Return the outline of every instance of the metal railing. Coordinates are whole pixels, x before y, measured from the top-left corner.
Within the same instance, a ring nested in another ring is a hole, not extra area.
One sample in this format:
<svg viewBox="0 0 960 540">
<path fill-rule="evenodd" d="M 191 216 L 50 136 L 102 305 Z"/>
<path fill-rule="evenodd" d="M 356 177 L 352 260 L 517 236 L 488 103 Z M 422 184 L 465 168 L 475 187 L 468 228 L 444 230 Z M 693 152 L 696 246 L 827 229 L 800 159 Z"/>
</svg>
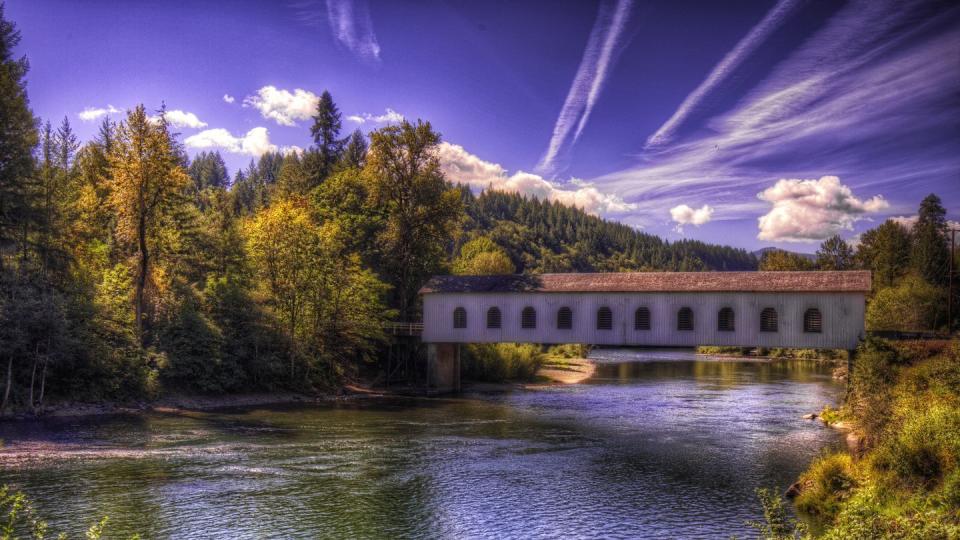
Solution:
<svg viewBox="0 0 960 540">
<path fill-rule="evenodd" d="M 418 322 L 389 322 L 382 325 L 385 334 L 399 336 L 419 336 L 422 334 L 424 325 Z"/>
</svg>

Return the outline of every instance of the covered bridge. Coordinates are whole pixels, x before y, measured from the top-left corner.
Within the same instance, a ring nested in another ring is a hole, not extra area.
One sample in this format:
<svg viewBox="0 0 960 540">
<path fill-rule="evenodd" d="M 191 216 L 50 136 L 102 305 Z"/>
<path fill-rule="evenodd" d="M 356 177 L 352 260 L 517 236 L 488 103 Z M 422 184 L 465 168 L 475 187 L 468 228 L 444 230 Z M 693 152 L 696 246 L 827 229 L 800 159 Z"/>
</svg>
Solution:
<svg viewBox="0 0 960 540">
<path fill-rule="evenodd" d="M 865 297 L 872 285 L 869 271 L 822 271 L 818 272 L 698 272 L 586 273 L 480 276 L 435 276 L 420 291 L 423 301 L 423 342 L 436 344 L 522 342 L 549 344 L 575 343 L 629 346 L 693 346 L 706 345 L 853 349 L 864 334 Z"/>
</svg>

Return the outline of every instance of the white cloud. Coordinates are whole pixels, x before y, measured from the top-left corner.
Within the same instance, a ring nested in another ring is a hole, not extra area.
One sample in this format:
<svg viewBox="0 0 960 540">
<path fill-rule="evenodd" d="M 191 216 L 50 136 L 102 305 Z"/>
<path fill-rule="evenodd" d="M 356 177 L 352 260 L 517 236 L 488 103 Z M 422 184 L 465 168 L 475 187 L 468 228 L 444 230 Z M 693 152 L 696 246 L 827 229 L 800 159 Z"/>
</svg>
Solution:
<svg viewBox="0 0 960 540">
<path fill-rule="evenodd" d="M 362 124 L 366 122 L 377 123 L 382 124 L 399 123 L 403 121 L 405 117 L 401 114 L 388 107 L 383 115 L 374 115 L 370 113 L 363 113 L 355 115 L 350 115 L 346 117 L 347 120 L 358 124 Z"/>
<path fill-rule="evenodd" d="M 267 152 L 273 152 L 280 151 L 286 153 L 290 151 L 302 150 L 296 147 L 289 147 L 279 148 L 270 142 L 268 129 L 264 127 L 255 127 L 247 132 L 244 136 L 236 137 L 227 130 L 222 128 L 209 129 L 188 137 L 184 142 L 187 147 L 198 149 L 220 149 L 233 153 L 244 154 L 258 157 Z"/>
<path fill-rule="evenodd" d="M 92 121 L 109 114 L 121 113 L 122 111 L 111 105 L 108 105 L 104 108 L 98 108 L 88 107 L 78 114 L 79 119 L 85 122 Z"/>
<path fill-rule="evenodd" d="M 243 107 L 253 107 L 259 110 L 263 118 L 272 120 L 283 126 L 295 126 L 297 120 L 305 120 L 311 117 L 315 112 L 319 97 L 315 94 L 309 91 L 301 89 L 296 89 L 292 92 L 269 85 L 260 88 L 255 96 L 247 96 L 243 101 Z"/>
<path fill-rule="evenodd" d="M 617 0 L 615 8 L 611 11 L 607 3 L 601 3 L 580 64 L 555 125 L 548 147 L 536 169 L 546 174 L 553 174 L 557 169 L 557 160 L 563 150 L 575 143 L 582 133 L 605 82 L 609 69 L 614 62 L 619 49 L 621 35 L 626 26 L 632 5 L 632 0 Z"/>
<path fill-rule="evenodd" d="M 758 198 L 773 205 L 769 212 L 758 219 L 759 230 L 758 239 L 773 241 L 808 242 L 822 240 L 843 230 L 852 230 L 853 223 L 864 218 L 864 214 L 886 209 L 889 205 L 882 196 L 875 196 L 867 200 L 861 200 L 854 195 L 849 187 L 842 184 L 837 176 L 824 176 L 817 180 L 783 179 L 758 194 Z"/>
<path fill-rule="evenodd" d="M 602 193 L 592 184 L 578 180 L 571 180 L 569 189 L 559 185 L 536 174 L 518 171 L 511 175 L 499 164 L 486 161 L 468 152 L 460 145 L 443 142 L 438 146 L 438 156 L 441 168 L 449 181 L 464 184 L 478 190 L 489 189 L 518 193 L 528 196 L 534 196 L 540 199 L 560 202 L 566 205 L 578 207 L 591 214 L 623 213 L 635 208 L 615 195 Z"/>
<path fill-rule="evenodd" d="M 677 232 L 683 234 L 683 225 L 692 225 L 699 226 L 709 222 L 712 218 L 714 210 L 711 206 L 704 204 L 700 209 L 695 209 L 685 204 L 680 204 L 670 209 L 671 218 L 677 224 L 675 228 Z"/>
<path fill-rule="evenodd" d="M 329 27 L 337 41 L 361 59 L 373 62 L 380 62 L 380 48 L 375 35 L 366 0 L 326 0 Z"/>
<path fill-rule="evenodd" d="M 168 110 L 166 113 L 166 119 L 169 125 L 179 128 L 184 128 L 184 127 L 196 129 L 206 127 L 208 124 L 202 121 L 193 113 L 180 110 Z M 148 119 L 153 122 L 159 122 L 159 116 L 153 116 Z"/>
<path fill-rule="evenodd" d="M 890 217 L 889 219 L 903 226 L 909 230 L 911 230 L 918 220 L 920 216 L 916 215 L 910 216 L 898 216 Z M 949 220 L 947 222 L 947 227 L 951 229 L 960 229 L 960 222 Z"/>
<path fill-rule="evenodd" d="M 222 100 L 223 98 L 223 101 L 229 104 L 231 104 L 235 102 L 235 97 L 228 94 L 224 94 Z"/>
</svg>

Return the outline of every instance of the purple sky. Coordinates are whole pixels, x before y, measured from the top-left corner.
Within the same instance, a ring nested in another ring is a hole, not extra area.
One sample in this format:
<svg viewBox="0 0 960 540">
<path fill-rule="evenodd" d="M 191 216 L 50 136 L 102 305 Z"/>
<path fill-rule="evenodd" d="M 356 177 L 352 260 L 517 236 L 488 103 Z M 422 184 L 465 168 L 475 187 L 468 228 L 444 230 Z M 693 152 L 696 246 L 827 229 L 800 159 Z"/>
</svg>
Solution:
<svg viewBox="0 0 960 540">
<path fill-rule="evenodd" d="M 19 50 L 30 58 L 29 91 L 34 113 L 55 123 L 67 115 L 83 139 L 91 137 L 104 114 L 120 119 L 122 111 L 142 102 L 153 110 L 165 102 L 190 153 L 219 148 L 232 173 L 268 148 L 290 151 L 309 146 L 309 115 L 317 95 L 327 88 L 344 113 L 344 130 L 377 128 L 402 117 L 429 119 L 447 142 L 439 149 L 448 177 L 480 189 L 489 185 L 568 202 L 670 239 L 693 238 L 751 248 L 773 245 L 811 252 L 822 238 L 837 232 L 848 239 L 890 216 L 911 216 L 926 193 L 939 193 L 952 219 L 960 218 L 960 11 L 949 2 L 806 2 L 798 0 L 718 2 L 640 1 L 570 2 L 313 0 L 243 2 L 7 0 L 7 16 L 17 23 L 24 37 Z"/>
</svg>

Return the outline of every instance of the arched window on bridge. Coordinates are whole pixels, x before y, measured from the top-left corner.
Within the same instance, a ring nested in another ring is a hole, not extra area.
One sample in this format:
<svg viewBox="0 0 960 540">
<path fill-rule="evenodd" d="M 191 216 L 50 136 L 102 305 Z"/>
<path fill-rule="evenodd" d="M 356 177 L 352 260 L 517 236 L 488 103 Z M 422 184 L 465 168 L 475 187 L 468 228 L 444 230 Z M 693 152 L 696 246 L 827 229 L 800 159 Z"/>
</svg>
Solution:
<svg viewBox="0 0 960 540">
<path fill-rule="evenodd" d="M 497 329 L 501 328 L 501 310 L 497 307 L 492 307 L 488 309 L 487 314 L 486 320 L 487 324 L 487 328 L 492 329 Z"/>
<path fill-rule="evenodd" d="M 572 310 L 568 307 L 561 307 L 557 313 L 557 329 L 561 329 L 566 330 L 572 329 Z"/>
<path fill-rule="evenodd" d="M 762 310 L 760 317 L 760 332 L 778 332 L 778 315 L 776 309 L 768 307 Z"/>
<path fill-rule="evenodd" d="M 597 330 L 612 330 L 612 312 L 610 308 L 606 307 L 600 307 L 597 312 Z"/>
<path fill-rule="evenodd" d="M 521 328 L 526 329 L 535 329 L 537 324 L 536 323 L 536 310 L 532 307 L 528 306 L 523 309 L 521 315 Z"/>
<path fill-rule="evenodd" d="M 822 316 L 820 310 L 816 308 L 809 308 L 804 314 L 804 332 L 809 333 L 822 333 Z"/>
<path fill-rule="evenodd" d="M 648 330 L 651 328 L 650 321 L 650 310 L 646 307 L 639 307 L 635 312 L 635 317 L 634 326 L 635 330 Z"/>
<path fill-rule="evenodd" d="M 730 332 L 735 331 L 735 313 L 730 307 L 724 307 L 718 312 L 717 327 L 718 331 L 723 331 Z"/>
<path fill-rule="evenodd" d="M 677 330 L 682 331 L 692 331 L 694 327 L 693 313 L 690 307 L 683 307 L 678 311 L 677 318 Z"/>
<path fill-rule="evenodd" d="M 457 307 L 453 313 L 453 327 L 456 329 L 463 329 L 467 327 L 467 315 L 466 310 L 462 307 Z"/>
</svg>

